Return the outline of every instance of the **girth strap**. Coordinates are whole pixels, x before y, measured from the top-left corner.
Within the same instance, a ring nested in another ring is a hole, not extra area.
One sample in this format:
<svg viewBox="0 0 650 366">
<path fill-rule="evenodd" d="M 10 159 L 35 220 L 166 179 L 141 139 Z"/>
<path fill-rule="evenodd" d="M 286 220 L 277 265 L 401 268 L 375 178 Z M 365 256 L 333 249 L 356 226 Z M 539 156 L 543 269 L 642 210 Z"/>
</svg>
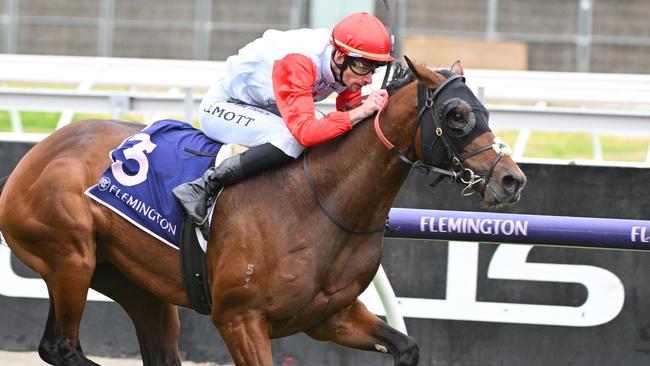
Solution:
<svg viewBox="0 0 650 366">
<path fill-rule="evenodd" d="M 207 269 L 205 255 L 198 242 L 194 225 L 187 217 L 184 217 L 182 228 L 181 240 L 179 250 L 180 268 L 185 291 L 191 306 L 197 312 L 204 315 L 211 315 L 211 299 L 210 290 L 208 284 Z"/>
</svg>

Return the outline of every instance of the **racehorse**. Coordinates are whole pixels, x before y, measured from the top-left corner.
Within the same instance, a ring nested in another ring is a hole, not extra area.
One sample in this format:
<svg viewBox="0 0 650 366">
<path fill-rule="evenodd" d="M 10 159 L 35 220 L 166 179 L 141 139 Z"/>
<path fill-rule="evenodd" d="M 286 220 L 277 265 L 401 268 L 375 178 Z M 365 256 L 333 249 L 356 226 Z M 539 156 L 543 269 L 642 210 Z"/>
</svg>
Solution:
<svg viewBox="0 0 650 366">
<path fill-rule="evenodd" d="M 303 332 L 316 339 L 355 348 L 392 354 L 395 365 L 416 365 L 420 354 L 414 339 L 395 330 L 365 308 L 357 298 L 370 283 L 381 262 L 383 231 L 389 211 L 403 182 L 414 166 L 443 173 L 481 194 L 486 207 L 516 203 L 527 179 L 487 126 L 488 113 L 465 84 L 459 61 L 448 70 L 432 71 L 407 59 L 408 68 L 400 65 L 388 87 L 391 96 L 384 110 L 373 120 L 363 122 L 345 136 L 315 147 L 301 160 L 223 190 L 215 210 L 206 256 L 212 307 L 211 319 L 220 333 L 236 365 L 273 365 L 270 339 Z M 135 326 L 144 365 L 180 365 L 178 346 L 179 322 L 176 306 L 191 307 L 181 280 L 178 252 L 140 230 L 110 210 L 86 197 L 84 191 L 95 183 L 109 163 L 109 152 L 127 137 L 138 132 L 143 126 L 119 121 L 85 120 L 70 125 L 51 134 L 27 153 L 6 181 L 0 197 L 0 228 L 10 248 L 19 259 L 42 276 L 47 285 L 51 306 L 39 348 L 40 358 L 53 365 L 96 365 L 83 354 L 79 338 L 79 327 L 89 287 L 115 300 L 125 309 Z"/>
</svg>

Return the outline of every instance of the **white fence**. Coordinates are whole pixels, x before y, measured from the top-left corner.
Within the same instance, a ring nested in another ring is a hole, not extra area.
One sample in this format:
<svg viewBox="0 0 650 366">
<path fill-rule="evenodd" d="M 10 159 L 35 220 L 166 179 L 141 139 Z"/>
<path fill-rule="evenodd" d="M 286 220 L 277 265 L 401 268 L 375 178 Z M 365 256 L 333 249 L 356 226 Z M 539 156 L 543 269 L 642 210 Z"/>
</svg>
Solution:
<svg viewBox="0 0 650 366">
<path fill-rule="evenodd" d="M 109 113 L 117 117 L 123 113 L 135 112 L 144 114 L 148 120 L 174 116 L 190 120 L 194 117 L 201 96 L 223 70 L 223 62 L 52 56 L 0 55 L 0 109 L 11 110 L 13 132 L 22 133 L 19 110 L 49 111 L 62 112 L 60 126 L 69 123 L 74 112 L 91 113 Z M 521 131 L 515 150 L 515 155 L 522 155 L 530 130 L 546 130 L 592 132 L 594 137 L 594 155 L 597 161 L 601 158 L 599 132 L 627 132 L 650 135 L 650 75 L 477 70 L 466 70 L 467 83 L 491 110 L 490 124 L 496 130 L 513 129 Z M 333 100 L 327 100 L 318 106 L 325 112 L 333 109 Z M 373 86 L 377 88 L 383 75 L 379 73 Z"/>
</svg>

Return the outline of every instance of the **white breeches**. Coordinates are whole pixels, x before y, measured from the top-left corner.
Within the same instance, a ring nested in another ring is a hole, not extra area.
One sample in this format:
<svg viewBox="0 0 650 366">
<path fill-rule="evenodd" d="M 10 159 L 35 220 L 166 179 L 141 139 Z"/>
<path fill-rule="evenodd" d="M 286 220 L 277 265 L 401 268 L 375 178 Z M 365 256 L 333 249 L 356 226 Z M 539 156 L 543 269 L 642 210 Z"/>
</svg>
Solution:
<svg viewBox="0 0 650 366">
<path fill-rule="evenodd" d="M 220 142 L 228 144 L 237 144 L 251 147 L 269 143 L 275 146 L 290 156 L 297 158 L 305 148 L 298 142 L 288 129 L 285 123 L 281 117 L 258 107 L 222 100 L 203 100 L 199 109 L 199 119 L 202 130 L 209 137 Z"/>
</svg>

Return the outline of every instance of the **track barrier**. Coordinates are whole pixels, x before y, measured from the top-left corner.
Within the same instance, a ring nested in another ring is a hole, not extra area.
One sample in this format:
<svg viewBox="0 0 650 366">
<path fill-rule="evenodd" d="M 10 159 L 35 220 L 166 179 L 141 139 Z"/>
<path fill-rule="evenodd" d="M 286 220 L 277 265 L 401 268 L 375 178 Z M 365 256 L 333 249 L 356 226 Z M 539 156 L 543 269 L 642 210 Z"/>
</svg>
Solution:
<svg viewBox="0 0 650 366">
<path fill-rule="evenodd" d="M 395 238 L 469 241 L 522 244 L 549 245 L 572 247 L 583 247 L 609 249 L 650 250 L 650 221 L 559 216 L 533 215 L 494 213 L 394 208 L 390 210 L 388 226 L 384 236 Z"/>
</svg>

